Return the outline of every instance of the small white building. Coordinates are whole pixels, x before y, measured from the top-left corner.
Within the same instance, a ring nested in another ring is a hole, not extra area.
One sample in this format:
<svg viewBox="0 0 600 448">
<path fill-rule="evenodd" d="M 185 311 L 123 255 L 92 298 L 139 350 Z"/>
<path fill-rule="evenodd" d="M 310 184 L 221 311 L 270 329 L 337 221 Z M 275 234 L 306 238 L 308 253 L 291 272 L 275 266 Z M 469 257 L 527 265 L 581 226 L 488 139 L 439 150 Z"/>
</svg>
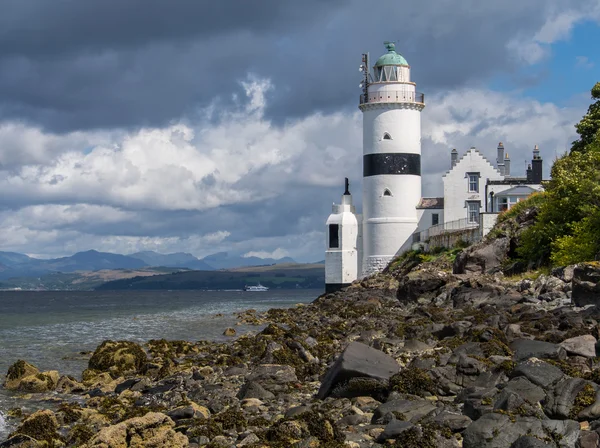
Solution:
<svg viewBox="0 0 600 448">
<path fill-rule="evenodd" d="M 493 226 L 498 213 L 509 208 L 535 191 L 542 190 L 542 162 L 537 144 L 534 149 L 532 162 L 524 177 L 511 176 L 510 159 L 501 142 L 498 146 L 495 166 L 473 146 L 460 157 L 456 148 L 451 151 L 450 168 L 442 177 L 444 194 L 443 198 L 421 198 L 421 113 L 425 106 L 423 94 L 416 91 L 416 84 L 410 79 L 410 67 L 405 59 L 397 53 L 393 43 L 385 42 L 387 53 L 378 59 L 371 73 L 367 54 L 363 54 L 363 92 L 360 97 L 359 108 L 363 114 L 363 215 L 356 214 L 347 181 L 341 204 L 333 204 L 332 213 L 327 220 L 325 269 L 327 293 L 338 290 L 358 279 L 382 270 L 399 253 L 411 248 L 414 242 L 420 242 L 422 233 L 432 235 L 451 229 L 479 227 L 484 235 Z"/>
</svg>

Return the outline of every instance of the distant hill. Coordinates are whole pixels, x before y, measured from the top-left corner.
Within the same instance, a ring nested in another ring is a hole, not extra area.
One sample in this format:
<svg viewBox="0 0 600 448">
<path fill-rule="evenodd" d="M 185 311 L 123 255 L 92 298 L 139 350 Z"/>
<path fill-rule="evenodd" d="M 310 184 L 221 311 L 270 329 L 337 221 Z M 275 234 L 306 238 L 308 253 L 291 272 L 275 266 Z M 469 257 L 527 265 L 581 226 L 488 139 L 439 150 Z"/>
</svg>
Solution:
<svg viewBox="0 0 600 448">
<path fill-rule="evenodd" d="M 168 254 L 162 254 L 152 251 L 145 251 L 132 254 L 128 256 L 144 261 L 147 265 L 152 266 L 179 267 L 183 267 L 196 270 L 214 270 L 214 267 L 190 254 L 181 252 Z"/>
<path fill-rule="evenodd" d="M 29 262 L 33 259 L 26 255 L 18 253 L 12 252 L 4 252 L 0 251 L 0 263 L 8 267 L 20 264 Z"/>
<path fill-rule="evenodd" d="M 324 287 L 325 277 L 324 265 L 287 263 L 279 265 L 269 266 L 245 267 L 231 270 L 211 271 L 191 271 L 174 273 L 169 275 L 157 275 L 150 277 L 138 277 L 108 282 L 96 288 L 96 290 L 196 290 L 219 289 L 241 289 L 246 285 L 255 285 L 259 283 L 273 289 L 279 288 L 284 289 L 309 288 L 320 289 Z"/>
<path fill-rule="evenodd" d="M 79 252 L 71 256 L 52 259 L 36 259 L 23 254 L 12 252 L 0 252 L 0 280 L 16 278 L 40 277 L 55 273 L 69 273 L 105 270 L 132 269 L 138 269 L 148 267 L 163 267 L 204 271 L 209 271 L 250 266 L 259 266 L 286 263 L 295 263 L 293 259 L 288 257 L 277 260 L 269 258 L 265 259 L 254 257 L 243 257 L 222 252 L 200 259 L 188 253 L 181 253 L 162 254 L 151 251 L 147 251 L 126 255 L 88 250 L 90 251 Z"/>
<path fill-rule="evenodd" d="M 246 257 L 230 255 L 226 252 L 220 252 L 205 257 L 201 260 L 217 269 L 227 269 L 248 266 L 257 266 L 278 264 L 285 263 L 297 263 L 292 258 L 286 257 L 279 259 L 251 257 Z"/>
</svg>

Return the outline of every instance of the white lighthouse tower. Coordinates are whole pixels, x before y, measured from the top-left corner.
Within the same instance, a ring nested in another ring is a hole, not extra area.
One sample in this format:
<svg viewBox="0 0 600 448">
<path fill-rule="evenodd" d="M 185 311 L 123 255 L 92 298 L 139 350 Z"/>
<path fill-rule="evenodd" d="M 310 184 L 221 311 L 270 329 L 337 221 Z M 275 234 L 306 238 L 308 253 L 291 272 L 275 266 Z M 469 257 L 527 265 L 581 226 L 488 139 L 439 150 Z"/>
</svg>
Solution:
<svg viewBox="0 0 600 448">
<path fill-rule="evenodd" d="M 364 55 L 362 68 L 366 73 L 359 107 L 363 114 L 363 247 L 362 276 L 368 275 L 383 269 L 400 249 L 409 245 L 412 234 L 417 228 L 417 206 L 421 197 L 421 112 L 425 106 L 423 94 L 416 92 L 416 84 L 410 80 L 410 67 L 405 59 L 395 51 L 395 44 L 386 41 L 387 52 L 377 60 L 372 77 L 369 73 L 368 55 Z"/>
</svg>

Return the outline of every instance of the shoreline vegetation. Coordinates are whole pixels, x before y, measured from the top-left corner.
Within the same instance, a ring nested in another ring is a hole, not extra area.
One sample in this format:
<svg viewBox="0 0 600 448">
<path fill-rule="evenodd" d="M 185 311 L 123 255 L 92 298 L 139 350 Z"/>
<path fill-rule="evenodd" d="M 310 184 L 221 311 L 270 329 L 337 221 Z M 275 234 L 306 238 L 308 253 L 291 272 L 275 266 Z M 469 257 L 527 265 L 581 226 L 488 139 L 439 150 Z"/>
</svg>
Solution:
<svg viewBox="0 0 600 448">
<path fill-rule="evenodd" d="M 235 338 L 235 328 L 223 329 L 233 340 L 223 343 L 153 340 L 141 345 L 126 341 L 106 341 L 96 348 L 80 378 L 65 376 L 55 371 L 41 372 L 23 359 L 10 366 L 3 386 L 27 397 L 52 398 L 56 406 L 27 415 L 18 407 L 6 414 L 16 427 L 2 447 L 210 447 L 260 447 L 331 448 L 396 447 L 411 448 L 592 447 L 600 444 L 600 238 L 600 82 L 591 91 L 596 100 L 577 127 L 580 139 L 574 142 L 572 151 L 556 161 L 545 194 L 534 196 L 505 213 L 484 241 L 462 249 L 437 249 L 427 253 L 411 251 L 396 259 L 383 272 L 354 283 L 340 292 L 321 296 L 310 304 L 260 313 L 250 309 L 236 316 L 241 323 L 257 326 L 257 333 Z"/>
</svg>

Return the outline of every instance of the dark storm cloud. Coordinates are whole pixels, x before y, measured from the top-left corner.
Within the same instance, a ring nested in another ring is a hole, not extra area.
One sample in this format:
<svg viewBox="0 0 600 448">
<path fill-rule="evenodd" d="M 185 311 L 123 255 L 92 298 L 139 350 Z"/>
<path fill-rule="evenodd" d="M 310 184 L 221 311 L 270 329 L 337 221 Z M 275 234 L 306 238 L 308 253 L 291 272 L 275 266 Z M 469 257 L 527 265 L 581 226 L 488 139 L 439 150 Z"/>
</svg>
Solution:
<svg viewBox="0 0 600 448">
<path fill-rule="evenodd" d="M 510 70 L 513 59 L 505 44 L 524 30 L 537 28 L 544 19 L 541 0 L 526 2 L 508 0 L 499 6 L 488 2 L 441 2 L 434 10 L 425 3 L 391 0 L 377 2 L 376 7 L 365 8 L 366 3 L 355 0 L 306 1 L 300 2 L 273 0 L 254 2 L 230 0 L 211 1 L 119 0 L 23 0 L 18 2 L 0 0 L 0 119 L 21 119 L 60 132 L 79 129 L 161 125 L 184 116 L 193 117 L 194 110 L 217 99 L 228 106 L 248 72 L 271 78 L 275 88 L 269 99 L 268 116 L 279 122 L 321 110 L 326 112 L 356 105 L 359 76 L 357 69 L 361 51 L 370 50 L 374 57 L 382 52 L 381 40 L 398 40 L 398 48 L 414 67 L 413 74 L 421 89 L 429 93 L 485 78 L 492 73 Z"/>
</svg>

